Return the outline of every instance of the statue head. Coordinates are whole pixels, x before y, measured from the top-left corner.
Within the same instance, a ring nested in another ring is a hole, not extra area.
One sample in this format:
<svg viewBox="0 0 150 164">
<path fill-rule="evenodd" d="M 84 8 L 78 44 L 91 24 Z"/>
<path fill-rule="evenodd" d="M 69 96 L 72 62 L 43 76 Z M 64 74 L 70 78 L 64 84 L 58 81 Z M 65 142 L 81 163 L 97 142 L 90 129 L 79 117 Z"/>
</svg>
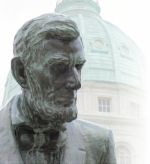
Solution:
<svg viewBox="0 0 150 164">
<path fill-rule="evenodd" d="M 83 46 L 79 31 L 76 25 L 73 21 L 66 17 L 62 15 L 54 14 L 46 14 L 31 20 L 24 24 L 21 28 L 17 33 L 14 40 L 14 53 L 15 57 L 12 59 L 11 66 L 13 75 L 21 87 L 23 92 L 23 97 L 25 104 L 25 109 L 27 106 L 26 115 L 31 120 L 37 119 L 43 122 L 52 124 L 54 126 L 60 125 L 66 122 L 69 122 L 73 120 L 77 117 L 76 101 L 77 93 L 76 95 L 77 90 L 81 87 L 81 69 L 85 61 L 84 57 Z"/>
</svg>

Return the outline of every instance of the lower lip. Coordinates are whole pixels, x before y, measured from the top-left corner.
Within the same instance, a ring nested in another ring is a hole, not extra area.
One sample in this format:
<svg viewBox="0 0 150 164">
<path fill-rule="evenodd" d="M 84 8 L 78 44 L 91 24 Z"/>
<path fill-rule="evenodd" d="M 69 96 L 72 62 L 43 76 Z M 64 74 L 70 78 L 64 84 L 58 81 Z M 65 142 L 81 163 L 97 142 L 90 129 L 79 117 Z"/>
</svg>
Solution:
<svg viewBox="0 0 150 164">
<path fill-rule="evenodd" d="M 65 106 L 69 105 L 68 106 L 74 102 L 75 100 L 75 98 L 70 98 L 72 99 L 68 98 L 64 98 L 60 99 L 58 97 L 58 101 L 55 102 L 58 104 L 65 104 Z"/>
</svg>

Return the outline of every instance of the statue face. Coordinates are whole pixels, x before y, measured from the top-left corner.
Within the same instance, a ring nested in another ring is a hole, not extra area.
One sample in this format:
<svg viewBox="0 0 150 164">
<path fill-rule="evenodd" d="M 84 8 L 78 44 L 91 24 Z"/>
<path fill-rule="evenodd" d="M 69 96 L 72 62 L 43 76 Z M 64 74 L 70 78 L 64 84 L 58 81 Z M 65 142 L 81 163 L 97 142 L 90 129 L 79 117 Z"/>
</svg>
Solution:
<svg viewBox="0 0 150 164">
<path fill-rule="evenodd" d="M 77 114 L 76 103 L 77 90 L 81 87 L 81 69 L 85 61 L 83 54 L 83 48 L 82 43 L 80 38 L 76 38 L 78 39 L 68 42 L 66 42 L 59 40 L 52 39 L 44 41 L 39 47 L 35 56 L 35 60 L 30 66 L 26 68 L 27 81 L 29 89 L 26 96 L 31 105 L 32 105 L 35 112 L 42 120 L 49 121 L 56 124 L 61 124 L 65 122 L 69 122 L 76 118 Z"/>
</svg>

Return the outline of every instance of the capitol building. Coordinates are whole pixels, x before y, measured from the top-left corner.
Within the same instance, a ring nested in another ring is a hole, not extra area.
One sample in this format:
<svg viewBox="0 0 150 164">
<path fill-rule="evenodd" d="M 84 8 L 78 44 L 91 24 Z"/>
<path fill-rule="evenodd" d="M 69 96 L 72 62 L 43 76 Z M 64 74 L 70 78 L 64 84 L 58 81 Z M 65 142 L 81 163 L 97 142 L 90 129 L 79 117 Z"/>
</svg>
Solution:
<svg viewBox="0 0 150 164">
<path fill-rule="evenodd" d="M 141 141 L 142 135 L 141 128 L 142 130 L 142 113 L 144 109 L 144 97 L 142 76 L 143 74 L 143 56 L 140 50 L 132 40 L 116 26 L 109 22 L 104 20 L 100 15 L 101 10 L 100 5 L 96 0 L 58 0 L 57 2 L 55 12 L 67 15 L 76 22 L 80 30 L 81 36 L 82 36 L 85 49 L 85 57 L 87 61 L 82 72 L 82 87 L 78 94 L 78 104 L 79 118 L 80 118 L 110 129 L 113 131 L 116 149 L 117 164 L 144 164 L 142 159 L 141 150 L 144 149 Z M 20 88 L 14 80 L 11 74 L 9 73 L 5 88 L 5 92 L 3 104 L 5 104 L 17 93 L 21 92 Z"/>
</svg>

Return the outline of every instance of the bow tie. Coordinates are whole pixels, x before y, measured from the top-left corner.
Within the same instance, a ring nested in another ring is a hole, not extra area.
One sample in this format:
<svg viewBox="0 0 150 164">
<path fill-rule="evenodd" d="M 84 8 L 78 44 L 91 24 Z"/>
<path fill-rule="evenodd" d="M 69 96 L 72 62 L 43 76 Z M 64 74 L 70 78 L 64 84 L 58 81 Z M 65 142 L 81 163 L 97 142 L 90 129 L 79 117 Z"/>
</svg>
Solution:
<svg viewBox="0 0 150 164">
<path fill-rule="evenodd" d="M 14 134 L 20 150 L 22 151 L 26 151 L 35 150 L 48 152 L 53 151 L 58 148 L 58 139 L 60 135 L 60 132 L 55 130 L 49 129 L 43 129 L 45 130 L 38 128 L 39 129 L 35 129 L 28 125 L 21 124 L 19 125 L 13 125 L 14 130 Z"/>
</svg>

